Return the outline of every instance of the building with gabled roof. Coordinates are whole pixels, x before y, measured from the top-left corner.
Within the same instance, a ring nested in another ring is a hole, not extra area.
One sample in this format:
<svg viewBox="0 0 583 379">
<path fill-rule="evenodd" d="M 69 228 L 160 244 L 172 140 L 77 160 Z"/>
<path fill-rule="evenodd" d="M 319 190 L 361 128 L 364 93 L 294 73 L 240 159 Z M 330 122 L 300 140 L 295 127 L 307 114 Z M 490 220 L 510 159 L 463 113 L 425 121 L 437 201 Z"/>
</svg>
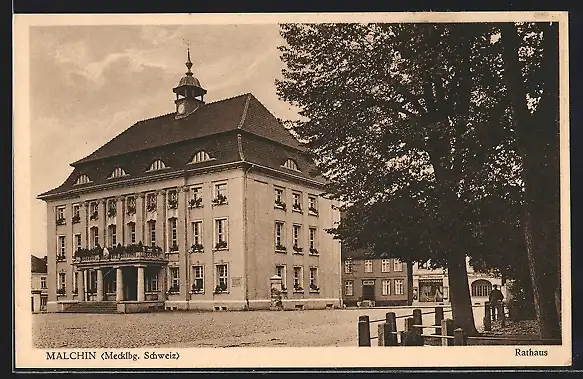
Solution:
<svg viewBox="0 0 583 379">
<path fill-rule="evenodd" d="M 47 284 L 47 257 L 39 258 L 37 256 L 31 255 L 31 310 L 33 313 L 44 312 L 47 308 L 48 295 Z"/>
<path fill-rule="evenodd" d="M 118 312 L 144 311 L 150 309 L 261 309 L 270 307 L 273 276 L 279 277 L 283 288 L 283 308 L 330 308 L 340 305 L 340 246 L 326 231 L 340 219 L 332 200 L 322 197 L 325 181 L 315 173 L 315 166 L 293 135 L 250 93 L 207 104 L 203 100 L 207 92 L 191 71 L 192 64 L 188 52 L 187 71 L 173 91 L 176 95 L 175 112 L 136 123 L 88 156 L 71 164 L 73 171 L 61 185 L 38 196 L 47 203 L 48 237 L 48 270 L 49 310 L 64 311 L 82 308 L 79 303 L 115 303 Z"/>
</svg>

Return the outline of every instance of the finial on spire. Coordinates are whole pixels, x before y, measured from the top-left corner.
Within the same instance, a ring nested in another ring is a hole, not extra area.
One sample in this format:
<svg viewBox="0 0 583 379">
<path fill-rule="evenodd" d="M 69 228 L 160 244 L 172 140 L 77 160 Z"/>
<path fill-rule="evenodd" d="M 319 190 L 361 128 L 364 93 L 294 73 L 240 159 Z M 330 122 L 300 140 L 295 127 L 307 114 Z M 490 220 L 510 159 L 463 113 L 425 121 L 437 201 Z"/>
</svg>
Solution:
<svg viewBox="0 0 583 379">
<path fill-rule="evenodd" d="M 186 74 L 187 75 L 191 76 L 193 75 L 191 71 L 191 69 L 193 65 L 192 61 L 191 63 L 190 53 L 189 46 L 187 49 L 187 61 L 185 64 L 188 70 Z"/>
</svg>

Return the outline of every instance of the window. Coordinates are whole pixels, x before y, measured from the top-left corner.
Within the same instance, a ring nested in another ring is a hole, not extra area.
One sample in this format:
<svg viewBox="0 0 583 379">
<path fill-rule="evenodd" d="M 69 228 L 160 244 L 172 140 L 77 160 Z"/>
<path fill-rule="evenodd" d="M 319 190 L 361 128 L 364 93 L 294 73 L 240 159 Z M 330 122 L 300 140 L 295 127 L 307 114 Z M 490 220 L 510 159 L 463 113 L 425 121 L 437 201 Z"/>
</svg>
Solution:
<svg viewBox="0 0 583 379">
<path fill-rule="evenodd" d="M 196 200 L 201 199 L 202 199 L 202 187 L 198 186 L 192 188 L 192 199 Z"/>
<path fill-rule="evenodd" d="M 170 243 L 170 250 L 172 251 L 176 251 L 178 250 L 177 231 L 177 218 L 171 218 L 167 221 L 169 221 L 169 231 L 170 237 L 169 235 Z"/>
<path fill-rule="evenodd" d="M 73 207 L 73 218 L 77 218 L 75 219 L 80 220 L 80 205 L 78 204 L 74 204 Z"/>
<path fill-rule="evenodd" d="M 317 284 L 318 282 L 317 278 L 318 276 L 318 269 L 313 267 L 311 268 L 310 269 L 310 290 L 313 291 L 319 291 L 319 288 Z"/>
<path fill-rule="evenodd" d="M 166 168 L 166 165 L 163 161 L 159 160 L 155 160 L 151 165 L 149 169 L 149 171 L 153 171 L 160 170 Z"/>
<path fill-rule="evenodd" d="M 293 203 L 292 207 L 294 211 L 302 212 L 300 211 L 302 210 L 301 203 L 301 194 L 299 193 L 294 193 L 292 194 L 293 198 Z"/>
<path fill-rule="evenodd" d="M 315 196 L 309 196 L 308 199 L 309 207 L 308 209 L 311 214 L 317 214 L 318 212 L 317 205 L 317 201 Z"/>
<path fill-rule="evenodd" d="M 364 272 L 367 273 L 372 273 L 373 271 L 373 261 L 371 260 L 365 260 L 364 263 Z"/>
<path fill-rule="evenodd" d="M 111 249 L 117 245 L 116 225 L 109 225 L 108 228 L 108 244 Z"/>
<path fill-rule="evenodd" d="M 276 250 L 285 250 L 284 241 L 284 223 L 282 222 L 275 222 L 275 242 Z"/>
<path fill-rule="evenodd" d="M 390 272 L 390 259 L 382 259 L 381 264 L 381 271 L 384 272 Z"/>
<path fill-rule="evenodd" d="M 399 272 L 403 271 L 403 269 L 402 262 L 398 259 L 394 259 L 394 271 Z"/>
<path fill-rule="evenodd" d="M 57 207 L 56 210 L 56 225 L 64 225 L 65 223 L 65 207 L 63 206 L 61 207 Z"/>
<path fill-rule="evenodd" d="M 88 292 L 91 293 L 96 293 L 97 289 L 97 271 L 95 270 L 89 270 L 87 271 L 89 284 L 88 285 Z"/>
<path fill-rule="evenodd" d="M 136 213 L 136 201 L 134 196 L 130 196 L 126 198 L 126 211 L 128 215 L 131 215 Z"/>
<path fill-rule="evenodd" d="M 169 267 L 170 275 L 170 287 L 169 292 L 179 292 L 180 290 L 180 282 L 179 271 L 179 267 Z"/>
<path fill-rule="evenodd" d="M 75 234 L 74 237 L 75 242 L 74 249 L 76 251 L 80 251 L 78 250 L 82 249 L 82 241 L 81 234 Z"/>
<path fill-rule="evenodd" d="M 282 286 L 282 291 L 285 291 L 286 289 L 286 282 L 287 284 L 286 275 L 286 266 L 284 265 L 276 265 L 276 270 L 275 274 L 281 278 Z"/>
<path fill-rule="evenodd" d="M 63 259 L 65 258 L 66 248 L 66 237 L 64 236 L 59 236 L 58 239 L 58 258 Z"/>
<path fill-rule="evenodd" d="M 227 202 L 227 184 L 225 183 L 221 183 L 219 184 L 215 184 L 215 199 L 214 197 L 213 202 L 216 206 L 217 205 L 223 204 Z"/>
<path fill-rule="evenodd" d="M 158 274 L 157 270 L 151 269 L 146 268 L 144 273 L 145 283 L 145 291 L 148 292 L 154 292 L 158 291 Z"/>
<path fill-rule="evenodd" d="M 83 174 L 78 177 L 75 183 L 75 185 L 78 185 L 90 183 L 91 181 L 89 177 L 87 175 Z"/>
<path fill-rule="evenodd" d="M 146 203 L 147 211 L 151 212 L 156 210 L 157 204 L 157 197 L 156 193 L 148 193 L 146 197 Z"/>
<path fill-rule="evenodd" d="M 275 207 L 281 209 L 286 210 L 286 207 L 284 191 L 282 188 L 275 188 Z"/>
<path fill-rule="evenodd" d="M 105 289 L 106 293 L 114 293 L 117 291 L 116 286 L 116 279 L 117 281 L 115 269 L 106 273 L 103 278 L 104 284 Z"/>
<path fill-rule="evenodd" d="M 195 221 L 192 223 L 193 229 L 193 244 L 197 247 L 202 247 L 202 225 L 203 227 L 202 221 Z"/>
<path fill-rule="evenodd" d="M 404 293 L 404 280 L 402 279 L 396 279 L 394 280 L 395 290 L 395 295 L 403 295 Z"/>
<path fill-rule="evenodd" d="M 178 198 L 177 191 L 175 190 L 171 190 L 169 191 L 168 192 L 168 199 L 167 201 L 169 210 L 170 209 L 177 209 L 178 207 Z"/>
<path fill-rule="evenodd" d="M 225 264 L 221 264 L 216 266 L 216 271 L 217 285 L 216 292 L 224 292 L 228 291 L 228 274 L 227 265 Z"/>
<path fill-rule="evenodd" d="M 136 224 L 133 222 L 129 222 L 127 225 L 128 235 L 128 239 L 129 243 L 134 244 L 136 243 Z"/>
<path fill-rule="evenodd" d="M 47 289 L 47 278 L 44 276 L 43 275 L 40 279 L 40 285 L 41 289 Z"/>
<path fill-rule="evenodd" d="M 391 291 L 390 280 L 383 280 L 382 283 L 382 295 L 390 295 L 391 293 Z"/>
<path fill-rule="evenodd" d="M 215 247 L 216 249 L 227 248 L 227 220 L 228 219 L 225 218 L 221 219 L 216 219 L 215 222 Z"/>
<path fill-rule="evenodd" d="M 319 253 L 318 252 L 316 246 L 316 233 L 317 229 L 313 227 L 310 227 L 309 230 L 309 245 L 310 253 L 315 254 Z"/>
<path fill-rule="evenodd" d="M 98 203 L 96 202 L 92 202 L 90 205 L 90 220 L 96 220 L 98 217 Z"/>
<path fill-rule="evenodd" d="M 352 260 L 348 259 L 344 261 L 344 272 L 348 274 L 353 272 L 352 267 Z"/>
<path fill-rule="evenodd" d="M 117 201 L 114 199 L 109 199 L 107 203 L 107 216 L 110 217 L 115 217 L 117 214 Z"/>
<path fill-rule="evenodd" d="M 191 161 L 191 163 L 197 163 L 209 160 L 211 159 L 209 155 L 204 151 L 200 151 L 196 153 Z"/>
<path fill-rule="evenodd" d="M 294 251 L 298 252 L 302 252 L 303 248 L 302 250 L 301 244 L 302 246 L 301 237 L 301 226 L 294 223 L 293 228 L 293 247 Z"/>
<path fill-rule="evenodd" d="M 294 160 L 290 159 L 289 159 L 284 162 L 283 167 L 290 169 L 290 170 L 299 171 L 297 164 Z"/>
<path fill-rule="evenodd" d="M 42 311 L 46 311 L 47 308 L 48 298 L 44 296 L 41 296 L 40 301 L 40 308 Z"/>
<path fill-rule="evenodd" d="M 302 267 L 301 267 L 298 266 L 293 268 L 294 276 L 294 290 L 297 291 L 303 291 L 302 284 Z"/>
<path fill-rule="evenodd" d="M 66 273 L 62 272 L 61 271 L 58 275 L 58 289 L 62 291 L 63 291 L 62 295 L 66 289 Z"/>
<path fill-rule="evenodd" d="M 118 167 L 114 169 L 108 178 L 110 179 L 113 178 L 117 178 L 129 175 L 120 167 Z"/>
<path fill-rule="evenodd" d="M 96 227 L 92 227 L 90 230 L 90 234 L 91 240 L 90 238 L 91 244 L 90 242 L 90 247 L 93 248 L 97 247 L 99 244 L 99 235 L 98 228 Z"/>
<path fill-rule="evenodd" d="M 151 246 L 156 246 L 156 221 L 152 220 L 148 222 L 148 226 L 149 244 Z"/>
<path fill-rule="evenodd" d="M 481 279 L 474 281 L 471 285 L 471 296 L 480 297 L 488 297 L 490 294 L 492 288 L 492 284 L 489 281 Z"/>
<path fill-rule="evenodd" d="M 193 278 L 192 291 L 197 292 L 204 292 L 204 269 L 202 265 L 195 265 L 197 266 L 193 266 Z"/>
<path fill-rule="evenodd" d="M 353 296 L 354 292 L 353 291 L 353 281 L 345 281 L 345 295 L 348 296 Z"/>
</svg>

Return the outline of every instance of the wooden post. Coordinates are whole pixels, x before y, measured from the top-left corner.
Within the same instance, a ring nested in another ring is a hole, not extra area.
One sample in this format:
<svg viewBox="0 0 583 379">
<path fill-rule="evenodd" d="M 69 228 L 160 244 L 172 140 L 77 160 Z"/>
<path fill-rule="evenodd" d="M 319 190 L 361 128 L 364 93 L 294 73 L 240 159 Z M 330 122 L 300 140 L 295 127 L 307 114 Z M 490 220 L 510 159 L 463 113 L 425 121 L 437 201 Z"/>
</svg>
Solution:
<svg viewBox="0 0 583 379">
<path fill-rule="evenodd" d="M 441 323 L 444 318 L 444 310 L 442 306 L 439 306 L 435 307 L 435 321 L 434 325 L 442 326 L 441 325 Z M 437 335 L 441 335 L 441 327 L 436 327 L 435 330 L 435 334 Z"/>
<path fill-rule="evenodd" d="M 396 315 L 394 312 L 386 313 L 386 321 L 387 329 L 385 329 L 385 346 L 398 346 L 397 336 L 396 331 L 397 333 Z"/>
<path fill-rule="evenodd" d="M 370 333 L 370 329 L 369 316 L 364 315 L 359 317 L 358 324 L 358 346 L 371 346 Z"/>
<path fill-rule="evenodd" d="M 405 331 L 408 332 L 412 331 L 413 327 L 414 321 L 413 317 L 409 317 L 405 319 Z"/>
<path fill-rule="evenodd" d="M 454 346 L 466 346 L 467 342 L 466 335 L 462 328 L 458 328 L 454 330 Z"/>
<path fill-rule="evenodd" d="M 390 337 L 393 333 L 390 333 L 390 326 L 386 323 L 382 323 L 378 325 L 378 346 L 394 346 L 390 344 Z"/>
<path fill-rule="evenodd" d="M 491 316 L 490 305 L 489 301 L 486 301 L 484 307 L 485 311 L 484 320 L 484 330 L 486 331 L 490 331 L 491 329 Z"/>
<path fill-rule="evenodd" d="M 419 327 L 413 327 L 412 330 L 412 345 L 415 346 L 422 346 L 424 345 L 424 341 L 422 336 L 423 332 L 423 328 Z M 420 309 L 414 309 L 413 312 L 413 324 L 416 325 L 423 325 L 422 316 L 422 310 Z"/>
<path fill-rule="evenodd" d="M 444 319 L 441 324 L 442 326 L 442 336 L 454 336 L 453 320 L 449 319 Z M 447 338 L 442 338 L 442 346 L 452 346 L 455 344 L 454 343 L 453 339 Z"/>
<path fill-rule="evenodd" d="M 421 309 L 414 309 L 413 312 L 413 321 L 415 325 L 421 325 L 423 324 L 422 319 L 422 313 Z M 413 328 L 414 330 L 419 329 L 420 331 L 420 328 Z"/>
<path fill-rule="evenodd" d="M 505 325 L 505 316 L 504 303 L 502 302 L 500 302 L 498 308 L 498 317 L 501 321 L 501 327 L 504 327 Z"/>
</svg>

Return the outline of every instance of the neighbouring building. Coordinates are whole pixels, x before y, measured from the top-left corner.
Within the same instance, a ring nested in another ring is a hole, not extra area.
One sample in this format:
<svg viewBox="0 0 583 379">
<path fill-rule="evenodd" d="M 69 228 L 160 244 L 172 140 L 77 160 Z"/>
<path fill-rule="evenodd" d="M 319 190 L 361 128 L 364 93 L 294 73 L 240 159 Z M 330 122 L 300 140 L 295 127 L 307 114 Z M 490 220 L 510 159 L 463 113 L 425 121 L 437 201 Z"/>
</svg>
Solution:
<svg viewBox="0 0 583 379">
<path fill-rule="evenodd" d="M 321 196 L 325 179 L 313 175 L 314 166 L 297 141 L 251 93 L 206 104 L 204 98 L 206 91 L 191 71 L 192 64 L 188 52 L 187 71 L 173 91 L 176 95 L 174 112 L 138 122 L 88 156 L 71 164 L 74 170 L 61 186 L 37 196 L 47 203 L 48 239 L 48 311 L 64 311 L 78 303 L 107 301 L 116 304 L 118 312 L 146 311 L 152 308 L 229 310 L 234 309 L 269 309 L 271 295 L 270 278 L 279 275 L 284 288 L 283 308 L 337 308 L 341 302 L 340 245 L 326 230 L 339 220 L 339 212 L 332 201 Z"/>
<path fill-rule="evenodd" d="M 416 262 L 413 266 L 413 304 L 427 304 L 450 303 L 449 288 L 449 278 L 446 270 L 442 268 L 431 269 L 429 261 L 420 264 Z M 506 289 L 502 282 L 502 279 L 491 275 L 475 272 L 473 268 L 469 263 L 469 258 L 466 258 L 467 266 L 469 288 L 472 304 L 477 305 L 481 305 L 488 300 L 489 296 L 494 284 L 498 286 L 506 298 Z"/>
<path fill-rule="evenodd" d="M 342 272 L 343 294 L 343 304 L 347 306 L 357 306 L 361 301 L 366 300 L 373 302 L 374 306 L 387 306 L 410 305 L 413 292 L 412 265 L 393 258 L 371 258 L 369 250 L 348 250 L 342 249 L 342 256 L 343 268 Z"/>
<path fill-rule="evenodd" d="M 47 278 L 47 257 L 41 258 L 31 255 L 31 311 L 34 313 L 43 312 L 47 310 L 48 293 Z"/>
</svg>

